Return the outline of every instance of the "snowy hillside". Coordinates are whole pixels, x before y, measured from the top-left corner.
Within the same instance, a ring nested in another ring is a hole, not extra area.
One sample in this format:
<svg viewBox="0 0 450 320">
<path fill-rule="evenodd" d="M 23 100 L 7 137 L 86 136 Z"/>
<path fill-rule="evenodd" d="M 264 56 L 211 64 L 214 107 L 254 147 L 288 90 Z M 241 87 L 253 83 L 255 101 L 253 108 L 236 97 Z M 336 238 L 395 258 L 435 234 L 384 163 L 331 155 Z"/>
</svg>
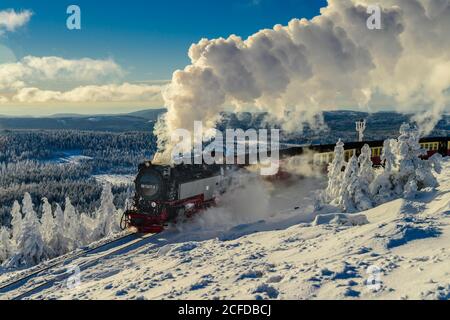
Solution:
<svg viewBox="0 0 450 320">
<path fill-rule="evenodd" d="M 440 185 L 436 191 L 428 190 L 421 191 L 414 200 L 399 199 L 370 210 L 349 215 L 314 213 L 310 194 L 314 188 L 311 183 L 324 183 L 314 179 L 302 180 L 303 188 L 294 185 L 280 193 L 272 190 L 272 197 L 264 201 L 258 191 L 240 191 L 242 199 L 250 199 L 255 212 L 246 214 L 247 220 L 258 222 L 226 226 L 230 219 L 237 208 L 214 208 L 196 220 L 182 225 L 182 230 L 169 230 L 156 237 L 150 237 L 118 255 L 108 257 L 81 269 L 80 283 L 73 287 L 64 280 L 45 287 L 25 298 L 51 299 L 193 299 L 333 299 L 337 298 L 386 299 L 450 299 L 450 160 L 445 158 L 442 173 L 437 176 Z M 268 207 L 279 206 L 283 204 L 292 209 L 260 214 Z M 72 265 L 83 264 L 83 259 L 73 261 Z M 243 202 L 238 198 L 233 204 L 239 207 Z M 44 280 L 45 275 L 32 281 L 38 283 Z"/>
</svg>

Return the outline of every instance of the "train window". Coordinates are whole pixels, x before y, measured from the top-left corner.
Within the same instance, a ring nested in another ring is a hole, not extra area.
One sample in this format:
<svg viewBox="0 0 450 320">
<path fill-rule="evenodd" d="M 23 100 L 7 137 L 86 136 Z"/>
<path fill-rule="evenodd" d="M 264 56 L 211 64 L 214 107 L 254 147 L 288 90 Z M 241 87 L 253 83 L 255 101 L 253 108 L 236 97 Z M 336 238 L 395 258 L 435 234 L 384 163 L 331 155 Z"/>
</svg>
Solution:
<svg viewBox="0 0 450 320">
<path fill-rule="evenodd" d="M 381 150 L 383 149 L 379 148 L 373 148 L 372 151 L 372 157 L 379 157 L 381 154 Z"/>
<path fill-rule="evenodd" d="M 346 150 L 345 153 L 345 161 L 349 161 L 351 157 L 355 154 L 355 150 L 353 149 L 351 150 Z"/>
</svg>

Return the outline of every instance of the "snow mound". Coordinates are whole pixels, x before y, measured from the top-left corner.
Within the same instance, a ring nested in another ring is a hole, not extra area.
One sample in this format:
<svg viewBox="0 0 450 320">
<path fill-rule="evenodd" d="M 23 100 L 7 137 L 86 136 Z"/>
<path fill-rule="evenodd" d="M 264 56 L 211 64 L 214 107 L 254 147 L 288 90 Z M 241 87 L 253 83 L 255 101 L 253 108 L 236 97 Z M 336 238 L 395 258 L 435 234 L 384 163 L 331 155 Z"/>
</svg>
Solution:
<svg viewBox="0 0 450 320">
<path fill-rule="evenodd" d="M 313 226 L 317 226 L 326 224 L 330 224 L 346 226 L 359 226 L 370 223 L 369 222 L 366 216 L 362 214 L 351 214 L 336 213 L 332 214 L 318 214 L 312 223 Z"/>
</svg>

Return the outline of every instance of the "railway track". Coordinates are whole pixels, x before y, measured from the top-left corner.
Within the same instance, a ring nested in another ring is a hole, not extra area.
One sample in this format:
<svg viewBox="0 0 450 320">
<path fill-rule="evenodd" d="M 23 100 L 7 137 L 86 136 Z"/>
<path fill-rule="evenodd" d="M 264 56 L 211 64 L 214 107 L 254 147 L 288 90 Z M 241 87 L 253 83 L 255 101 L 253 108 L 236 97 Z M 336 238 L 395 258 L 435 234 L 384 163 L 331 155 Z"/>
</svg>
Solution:
<svg viewBox="0 0 450 320">
<path fill-rule="evenodd" d="M 124 236 L 91 249 L 82 252 L 63 260 L 54 263 L 39 269 L 18 279 L 14 279 L 8 282 L 0 284 L 0 299 L 4 298 L 5 295 L 10 300 L 21 300 L 42 290 L 51 287 L 54 283 L 59 282 L 71 277 L 71 274 L 66 272 L 52 276 L 51 275 L 43 281 L 29 287 L 24 288 L 28 281 L 33 279 L 55 268 L 68 265 L 76 259 L 87 256 L 110 246 L 117 242 L 119 243 L 129 238 L 131 240 L 105 251 L 107 252 L 76 265 L 80 271 L 86 269 L 95 264 L 99 261 L 110 256 L 116 255 L 154 236 L 154 234 L 139 236 L 133 233 L 131 233 Z M 19 291 L 17 295 L 13 294 L 15 291 Z M 24 290 L 19 290 L 23 288 Z"/>
</svg>

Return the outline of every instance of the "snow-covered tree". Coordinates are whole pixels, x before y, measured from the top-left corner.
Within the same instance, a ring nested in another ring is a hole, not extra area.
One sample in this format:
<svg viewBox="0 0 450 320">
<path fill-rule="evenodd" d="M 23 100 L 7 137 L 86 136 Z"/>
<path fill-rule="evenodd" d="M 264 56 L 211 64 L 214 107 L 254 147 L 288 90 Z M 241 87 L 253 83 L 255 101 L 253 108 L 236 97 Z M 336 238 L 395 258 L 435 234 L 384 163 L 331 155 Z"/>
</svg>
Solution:
<svg viewBox="0 0 450 320">
<path fill-rule="evenodd" d="M 388 190 L 387 185 L 384 189 L 395 196 L 413 197 L 417 191 L 427 187 L 437 187 L 437 181 L 432 171 L 439 171 L 439 165 L 435 162 L 439 162 L 436 157 L 428 161 L 421 158 L 427 154 L 426 150 L 422 149 L 419 142 L 420 138 L 418 129 L 408 124 L 403 124 L 400 129 L 400 135 L 396 144 L 391 142 L 389 146 L 395 145 L 395 166 L 392 165 L 392 160 L 386 160 L 390 158 L 385 155 L 386 161 L 384 174 L 388 176 L 381 179 L 391 183 L 391 190 Z M 382 191 L 379 187 L 377 197 L 386 198 Z"/>
<path fill-rule="evenodd" d="M 22 225 L 22 216 L 21 209 L 20 205 L 18 201 L 14 201 L 11 211 L 12 221 L 11 220 L 12 230 L 12 238 L 16 241 L 21 231 Z"/>
<path fill-rule="evenodd" d="M 341 190 L 341 186 L 343 178 L 343 174 L 342 169 L 346 166 L 345 157 L 344 143 L 339 139 L 334 150 L 334 158 L 332 162 L 328 167 L 328 183 L 327 187 L 325 191 L 325 195 L 324 197 L 327 202 L 332 202 L 339 198 Z"/>
<path fill-rule="evenodd" d="M 372 159 L 372 153 L 371 148 L 366 143 L 361 150 L 361 154 L 358 158 L 358 162 L 359 168 L 357 176 L 357 185 L 352 186 L 354 187 L 352 192 L 355 201 L 355 205 L 358 210 L 365 210 L 369 209 L 373 207 L 373 202 L 371 199 L 371 190 L 370 186 L 374 180 L 375 176 L 375 172 L 373 166 Z"/>
<path fill-rule="evenodd" d="M 75 249 L 79 247 L 80 243 L 79 238 L 80 220 L 75 208 L 72 204 L 70 199 L 71 198 L 67 197 L 65 202 L 64 219 L 64 233 L 68 241 L 68 250 L 70 251 Z"/>
<path fill-rule="evenodd" d="M 50 257 L 54 256 L 53 248 L 51 246 L 51 242 L 53 238 L 54 224 L 54 219 L 51 206 L 46 197 L 42 199 L 43 204 L 42 205 L 41 228 L 41 233 L 45 244 L 45 248 L 46 256 Z"/>
<path fill-rule="evenodd" d="M 97 211 L 96 215 L 97 219 L 97 227 L 95 233 L 95 238 L 101 238 L 110 235 L 120 230 L 119 225 L 117 217 L 117 210 L 114 204 L 114 197 L 112 193 L 111 186 L 110 184 L 105 183 L 103 189 L 101 196 L 101 203 L 100 207 Z"/>
<path fill-rule="evenodd" d="M 353 155 L 346 167 L 342 181 L 340 195 L 338 199 L 338 204 L 342 210 L 348 212 L 363 211 L 372 208 L 372 202 L 370 196 L 367 192 L 368 189 L 365 189 L 365 184 L 359 175 L 360 171 L 360 167 L 358 165 L 358 161 L 357 156 Z"/>
<path fill-rule="evenodd" d="M 358 163 L 356 157 L 353 155 L 345 169 L 343 177 L 341 181 L 339 195 L 337 199 L 337 203 L 343 211 L 351 212 L 355 211 L 355 205 L 353 197 L 351 191 L 358 182 L 357 172 L 358 174 Z"/>
<path fill-rule="evenodd" d="M 44 247 L 45 245 L 40 230 L 40 224 L 35 211 L 34 212 L 31 196 L 26 192 L 22 204 L 22 210 L 25 217 L 22 222 L 22 227 L 17 240 L 17 251 L 12 260 L 12 264 L 16 266 L 19 265 L 29 266 L 37 264 L 43 260 L 44 256 Z"/>
<path fill-rule="evenodd" d="M 52 236 L 49 245 L 52 249 L 56 257 L 65 254 L 69 249 L 69 244 L 70 240 L 66 237 L 64 227 L 65 226 L 64 219 L 64 213 L 59 204 L 56 204 L 56 206 L 54 214 L 55 214 L 52 232 L 51 231 Z"/>
<path fill-rule="evenodd" d="M 358 174 L 360 180 L 368 185 L 373 181 L 375 173 L 374 174 L 373 164 L 371 159 L 372 157 L 372 153 L 371 148 L 366 143 L 361 150 L 361 154 L 358 158 L 359 169 Z"/>
<path fill-rule="evenodd" d="M 77 237 L 78 243 L 78 245 L 85 245 L 89 243 L 92 239 L 92 228 L 91 224 L 93 220 L 88 215 L 82 212 L 79 216 L 79 225 Z"/>
<path fill-rule="evenodd" d="M 13 252 L 13 249 L 10 238 L 11 231 L 5 227 L 0 228 L 0 263 L 4 262 L 5 261 L 11 256 Z"/>
<path fill-rule="evenodd" d="M 386 139 L 383 144 L 383 148 L 381 158 L 382 163 L 384 163 L 384 168 L 386 172 L 392 172 L 396 166 L 396 162 L 395 151 L 397 148 L 397 141 L 393 139 Z"/>
<path fill-rule="evenodd" d="M 394 187 L 398 185 L 397 178 L 397 158 L 396 154 L 398 149 L 398 144 L 397 140 L 393 139 L 386 139 L 383 144 L 383 149 L 381 157 L 381 160 L 384 165 L 384 167 L 376 171 L 376 175 L 374 181 L 370 184 L 370 189 L 374 202 L 379 204 L 384 203 L 393 199 L 398 196 L 397 194 L 396 187 Z"/>
<path fill-rule="evenodd" d="M 423 167 L 420 157 L 426 155 L 426 151 L 422 149 L 419 143 L 419 136 L 418 131 L 413 128 L 408 124 L 403 124 L 400 129 L 400 135 L 398 139 L 398 148 L 397 152 L 398 168 L 398 181 L 402 188 L 399 191 L 404 193 L 409 196 L 413 195 L 418 189 L 419 179 L 427 179 L 429 174 L 422 171 Z M 436 184 L 435 179 L 432 175 L 430 169 L 429 173 L 434 181 L 432 184 Z"/>
<path fill-rule="evenodd" d="M 362 149 L 358 160 L 354 157 L 345 165 L 343 144 L 340 140 L 335 149 L 335 160 L 329 165 L 328 178 L 328 185 L 324 196 L 321 200 L 326 203 L 340 207 L 343 211 L 364 210 L 369 209 L 374 205 L 383 203 L 399 197 L 414 197 L 416 192 L 427 187 L 436 187 L 438 183 L 432 171 L 439 173 L 441 169 L 440 162 L 440 156 L 436 155 L 427 160 L 423 159 L 427 152 L 420 147 L 419 131 L 408 124 L 403 124 L 400 129 L 400 135 L 398 140 L 385 140 L 381 159 L 385 167 L 374 170 L 372 167 L 370 146 L 365 145 Z M 343 174 L 342 166 L 347 166 Z"/>
</svg>

